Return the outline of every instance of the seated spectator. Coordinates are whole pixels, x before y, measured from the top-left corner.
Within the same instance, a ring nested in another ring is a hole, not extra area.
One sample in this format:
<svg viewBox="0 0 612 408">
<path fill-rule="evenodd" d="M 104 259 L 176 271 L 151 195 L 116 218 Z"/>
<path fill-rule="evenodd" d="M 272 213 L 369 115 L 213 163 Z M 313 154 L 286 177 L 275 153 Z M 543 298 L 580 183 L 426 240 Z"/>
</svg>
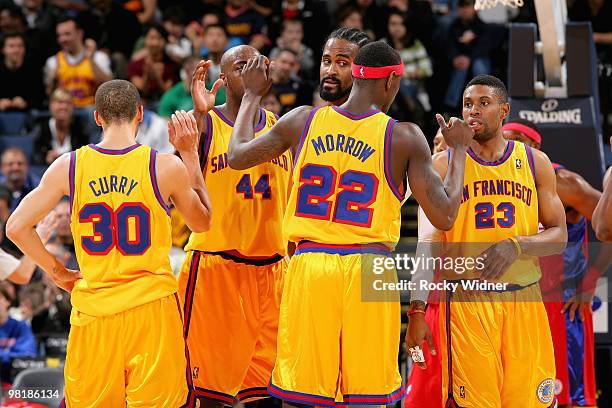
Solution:
<svg viewBox="0 0 612 408">
<path fill-rule="evenodd" d="M 214 83 L 220 76 L 221 68 L 220 64 L 222 55 L 229 46 L 229 41 L 227 33 L 223 25 L 215 24 L 210 24 L 205 29 L 205 34 L 202 52 L 201 55 L 203 59 L 211 60 L 212 64 L 207 71 L 207 81 Z"/>
<path fill-rule="evenodd" d="M 299 68 L 299 64 L 297 60 L 297 55 L 292 50 L 286 49 L 282 49 L 273 60 L 274 64 L 270 74 L 272 79 L 272 89 L 278 94 L 279 100 L 282 106 L 282 115 L 297 106 L 306 105 L 310 105 L 312 101 L 312 89 L 295 76 Z"/>
<path fill-rule="evenodd" d="M 181 80 L 163 95 L 160 101 L 158 112 L 160 116 L 168 118 L 177 110 L 183 110 L 188 111 L 193 109 L 193 103 L 190 91 L 191 83 L 195 68 L 199 61 L 199 57 L 188 57 L 183 63 L 180 74 Z"/>
<path fill-rule="evenodd" d="M 419 99 L 419 95 L 424 89 L 424 83 L 425 79 L 431 77 L 433 73 L 432 65 L 431 61 L 423 44 L 416 38 L 412 32 L 408 31 L 405 19 L 405 14 L 396 9 L 390 12 L 388 22 L 388 28 L 386 37 L 386 41 L 397 50 L 401 57 L 404 64 L 404 72 L 398 95 L 400 99 L 395 102 L 400 102 L 403 106 L 404 117 L 399 119 L 401 120 L 422 123 L 424 109 Z"/>
<path fill-rule="evenodd" d="M 22 11 L 26 19 L 29 29 L 37 29 L 46 34 L 47 35 L 52 35 L 54 27 L 53 17 L 47 3 L 43 0 L 23 0 L 22 5 Z"/>
<path fill-rule="evenodd" d="M 25 152 L 20 147 L 8 147 L 2 154 L 0 158 L 0 169 L 2 174 L 0 176 L 0 183 L 7 188 L 11 195 L 9 203 L 9 210 L 12 212 L 17 206 L 23 198 L 26 195 L 36 187 L 37 187 L 40 181 L 34 174 L 29 171 L 29 163 Z"/>
<path fill-rule="evenodd" d="M 146 107 L 144 110 L 143 120 L 140 124 L 136 140 L 140 143 L 151 147 L 162 153 L 174 153 L 174 148 L 169 141 L 168 126 L 167 128 L 168 121 Z"/>
<path fill-rule="evenodd" d="M 281 49 L 291 49 L 297 54 L 301 70 L 305 75 L 302 76 L 308 78 L 312 77 L 315 64 L 313 50 L 302 43 L 304 33 L 303 32 L 303 23 L 298 20 L 284 20 L 280 37 L 276 41 L 277 46 L 271 51 L 270 55 L 272 59 Z"/>
<path fill-rule="evenodd" d="M 192 45 L 190 40 L 185 35 L 185 21 L 186 17 L 181 9 L 177 6 L 175 7 L 170 7 L 163 12 L 162 19 L 162 24 L 168 33 L 168 42 L 165 49 L 168 56 L 175 62 L 179 64 L 186 58 L 192 54 Z"/>
<path fill-rule="evenodd" d="M 603 0 L 575 0 L 571 5 L 568 12 L 569 19 L 572 21 L 586 21 L 591 22 L 593 32 L 593 36 L 599 60 L 608 63 L 612 63 L 612 20 L 610 17 L 612 14 L 612 2 Z"/>
<path fill-rule="evenodd" d="M 134 14 L 126 10 L 116 2 L 112 0 L 90 0 L 91 8 L 89 13 L 80 14 L 80 16 L 86 29 L 86 35 L 97 41 L 98 48 L 108 54 L 112 61 L 113 73 L 113 77 L 118 78 L 127 78 L 127 66 L 130 59 L 136 42 L 140 36 L 142 31 L 140 23 Z"/>
<path fill-rule="evenodd" d="M 31 329 L 27 323 L 23 321 L 19 321 L 9 317 L 9 308 L 14 299 L 4 287 L 0 287 L 0 355 L 2 363 L 0 371 L 2 381 L 8 383 L 12 382 L 11 373 L 11 363 L 14 358 L 21 358 L 36 357 L 37 348 L 35 339 Z"/>
<path fill-rule="evenodd" d="M 357 9 L 363 17 L 364 25 L 365 30 L 369 33 L 373 33 L 374 38 L 380 38 L 384 36 L 386 31 L 385 21 L 387 20 L 384 9 L 373 0 L 351 0 L 348 4 Z"/>
<path fill-rule="evenodd" d="M 35 139 L 33 158 L 33 163 L 39 165 L 50 165 L 55 159 L 63 154 L 79 148 L 89 143 L 89 139 L 83 127 L 81 120 L 73 115 L 73 110 L 72 99 L 69 93 L 62 89 L 56 89 L 51 96 L 49 104 L 51 114 L 51 118 L 43 120 L 34 127 L 33 132 Z"/>
<path fill-rule="evenodd" d="M 169 58 L 165 52 L 165 48 L 168 36 L 167 31 L 159 24 L 149 25 L 145 30 L 144 47 L 143 52 L 133 59 L 128 66 L 128 76 L 130 80 L 137 88 L 140 92 L 143 99 L 146 103 L 157 103 L 162 94 L 171 88 L 176 81 L 178 76 L 178 66 Z"/>
<path fill-rule="evenodd" d="M 54 212 L 57 219 L 57 225 L 55 230 L 54 241 L 56 243 L 62 245 L 68 254 L 65 266 L 69 269 L 78 269 L 78 264 L 76 259 L 74 243 L 73 237 L 70 226 L 71 222 L 71 213 L 69 200 L 65 198 L 56 205 Z"/>
<path fill-rule="evenodd" d="M 274 89 L 270 89 L 270 91 L 265 95 L 263 97 L 261 101 L 261 106 L 265 109 L 269 111 L 274 113 L 277 117 L 281 116 L 282 107 L 278 95 Z"/>
<path fill-rule="evenodd" d="M 62 88 L 70 92 L 75 110 L 75 114 L 82 118 L 90 134 L 98 133 L 98 129 L 93 118 L 95 91 L 100 84 L 112 78 L 110 60 L 107 54 L 97 50 L 97 43 L 91 39 L 84 40 L 84 31 L 76 19 L 68 17 L 61 18 L 56 26 L 57 40 L 62 49 L 55 55 L 48 58 L 45 64 L 45 81 L 49 96 L 57 88 Z"/>
<path fill-rule="evenodd" d="M 35 66 L 25 61 L 26 49 L 25 36 L 20 33 L 8 33 L 2 39 L 2 54 L 3 58 L 0 62 L 0 82 L 2 85 L 0 88 L 0 111 L 12 110 L 23 111 L 40 106 L 43 96 L 42 76 Z"/>
<path fill-rule="evenodd" d="M 225 20 L 226 29 L 230 36 L 239 38 L 243 44 L 247 44 L 261 51 L 267 46 L 270 42 L 266 34 L 267 29 L 264 17 L 251 6 L 249 0 L 228 0 L 225 9 Z"/>
<path fill-rule="evenodd" d="M 487 25 L 478 16 L 474 6 L 474 0 L 458 0 L 457 16 L 452 21 L 449 29 L 447 41 L 448 49 L 448 55 L 453 67 L 444 103 L 451 112 L 456 109 L 461 99 L 465 83 L 469 72 L 474 76 L 481 74 L 490 74 L 491 64 L 489 54 L 490 48 L 487 44 L 486 31 Z"/>
<path fill-rule="evenodd" d="M 361 12 L 358 8 L 351 6 L 346 6 L 338 9 L 337 13 L 336 22 L 338 27 L 351 28 L 355 28 L 360 30 L 364 30 L 363 21 L 363 16 Z M 373 40 L 373 33 L 368 32 L 369 37 Z"/>
<path fill-rule="evenodd" d="M 318 54 L 327 36 L 331 30 L 330 21 L 326 2 L 319 0 L 283 0 L 280 5 L 280 10 L 271 16 L 270 38 L 277 38 L 282 28 L 282 22 L 288 20 L 298 20 L 303 23 L 304 31 L 304 44 L 310 48 Z"/>
</svg>

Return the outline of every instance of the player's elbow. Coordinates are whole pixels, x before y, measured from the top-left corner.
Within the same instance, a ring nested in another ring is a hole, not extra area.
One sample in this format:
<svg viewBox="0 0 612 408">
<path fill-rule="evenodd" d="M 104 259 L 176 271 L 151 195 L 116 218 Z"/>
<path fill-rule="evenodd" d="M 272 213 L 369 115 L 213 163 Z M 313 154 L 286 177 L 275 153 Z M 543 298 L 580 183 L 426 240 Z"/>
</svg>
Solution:
<svg viewBox="0 0 612 408">
<path fill-rule="evenodd" d="M 229 152 L 228 150 L 228 163 L 230 167 L 231 168 L 237 170 L 244 170 L 249 168 L 243 160 L 240 160 L 239 156 L 234 150 L 230 150 Z"/>
<path fill-rule="evenodd" d="M 436 219 L 431 221 L 432 224 L 436 229 L 444 231 L 449 231 L 453 226 L 455 221 L 456 215 L 455 216 L 449 215 L 444 215 L 440 217 L 436 217 Z"/>
<path fill-rule="evenodd" d="M 191 231 L 198 233 L 206 232 L 211 229 L 212 219 L 210 209 L 206 209 L 203 213 L 198 219 L 194 220 L 188 225 Z"/>
<path fill-rule="evenodd" d="M 11 215 L 8 220 L 6 226 L 6 235 L 9 239 L 15 243 L 19 242 L 23 236 L 26 230 L 26 226 L 17 219 Z"/>
<path fill-rule="evenodd" d="M 612 241 L 612 230 L 609 225 L 600 225 L 594 226 L 595 231 L 597 239 L 600 241 L 604 242 L 608 242 Z"/>
</svg>

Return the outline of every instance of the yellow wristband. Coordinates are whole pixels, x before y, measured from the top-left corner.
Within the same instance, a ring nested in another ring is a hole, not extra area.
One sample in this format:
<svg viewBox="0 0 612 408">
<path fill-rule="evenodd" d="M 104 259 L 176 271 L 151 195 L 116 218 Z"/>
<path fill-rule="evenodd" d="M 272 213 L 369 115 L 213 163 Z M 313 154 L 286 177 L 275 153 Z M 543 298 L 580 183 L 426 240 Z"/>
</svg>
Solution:
<svg viewBox="0 0 612 408">
<path fill-rule="evenodd" d="M 522 253 L 522 249 L 518 241 L 515 237 L 512 237 L 508 238 L 514 245 L 517 251 L 517 256 L 520 256 Z"/>
</svg>

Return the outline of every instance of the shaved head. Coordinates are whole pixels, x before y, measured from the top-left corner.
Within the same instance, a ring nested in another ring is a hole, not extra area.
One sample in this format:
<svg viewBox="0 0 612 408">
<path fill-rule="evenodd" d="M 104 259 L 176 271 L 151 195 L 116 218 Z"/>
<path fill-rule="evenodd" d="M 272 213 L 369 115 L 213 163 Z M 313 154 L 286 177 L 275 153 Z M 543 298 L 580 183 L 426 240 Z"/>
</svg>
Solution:
<svg viewBox="0 0 612 408">
<path fill-rule="evenodd" d="M 250 46 L 246 45 L 240 45 L 231 48 L 224 53 L 221 59 L 220 66 L 221 64 L 221 72 L 226 73 L 230 70 L 234 64 L 242 61 L 246 62 L 251 58 L 259 55 L 260 54 L 258 50 Z"/>
</svg>

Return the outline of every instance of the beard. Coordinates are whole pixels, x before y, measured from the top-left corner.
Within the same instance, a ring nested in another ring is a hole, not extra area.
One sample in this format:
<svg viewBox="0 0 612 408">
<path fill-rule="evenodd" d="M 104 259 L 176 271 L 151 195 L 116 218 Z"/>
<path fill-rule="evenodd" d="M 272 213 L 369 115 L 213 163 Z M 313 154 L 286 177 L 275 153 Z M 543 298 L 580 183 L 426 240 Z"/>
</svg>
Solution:
<svg viewBox="0 0 612 408">
<path fill-rule="evenodd" d="M 323 81 L 321 81 L 319 88 L 319 94 L 322 99 L 327 102 L 331 102 L 339 100 L 348 95 L 351 91 L 352 85 L 344 89 L 338 87 L 337 91 L 332 92 L 328 91 L 323 88 Z"/>
<path fill-rule="evenodd" d="M 483 125 L 483 128 L 481 132 L 475 133 L 474 138 L 474 140 L 479 141 L 486 141 L 491 139 L 495 137 L 496 133 L 490 131 L 489 127 L 487 125 Z"/>
</svg>

